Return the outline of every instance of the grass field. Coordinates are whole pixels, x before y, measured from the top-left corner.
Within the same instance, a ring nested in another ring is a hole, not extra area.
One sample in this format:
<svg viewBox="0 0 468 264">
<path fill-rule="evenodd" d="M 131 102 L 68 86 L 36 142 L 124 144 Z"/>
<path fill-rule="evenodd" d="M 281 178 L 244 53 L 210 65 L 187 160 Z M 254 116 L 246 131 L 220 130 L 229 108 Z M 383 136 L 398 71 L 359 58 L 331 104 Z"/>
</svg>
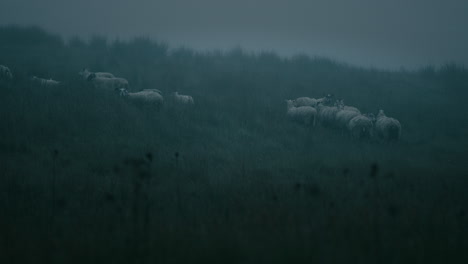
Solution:
<svg viewBox="0 0 468 264">
<path fill-rule="evenodd" d="M 77 38 L 67 42 L 38 28 L 0 27 L 0 64 L 9 66 L 14 76 L 13 81 L 0 81 L 0 263 L 374 263 L 466 263 L 468 259 L 468 165 L 468 117 L 465 107 L 468 96 L 468 70 L 454 64 L 411 71 L 402 69 L 394 72 L 355 67 L 326 59 L 298 55 L 291 58 L 282 58 L 271 52 L 252 54 L 241 49 L 200 53 L 187 48 L 170 48 L 166 44 L 143 38 L 125 42 L 96 37 L 87 42 Z M 336 130 L 320 127 L 308 127 L 290 122 L 286 117 L 286 99 L 302 96 L 320 97 L 329 92 L 367 113 L 382 110 L 402 123 L 402 140 L 391 145 L 377 140 L 357 141 Z M 114 94 L 93 89 L 77 75 L 84 66 L 96 71 L 107 71 L 128 79 L 132 91 L 157 87 L 166 96 L 175 91 L 194 96 L 195 106 L 188 108 L 175 107 L 167 96 L 162 110 L 132 104 Z M 30 82 L 31 75 L 61 80 L 63 87 L 44 89 Z"/>
</svg>

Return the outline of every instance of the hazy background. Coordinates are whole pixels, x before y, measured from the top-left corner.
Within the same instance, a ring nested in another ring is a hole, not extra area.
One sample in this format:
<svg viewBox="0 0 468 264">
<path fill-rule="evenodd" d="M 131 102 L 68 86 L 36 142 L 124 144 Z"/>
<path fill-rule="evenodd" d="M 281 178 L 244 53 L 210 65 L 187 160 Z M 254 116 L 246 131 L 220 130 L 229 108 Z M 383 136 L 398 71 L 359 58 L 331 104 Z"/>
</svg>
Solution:
<svg viewBox="0 0 468 264">
<path fill-rule="evenodd" d="M 388 19 L 396 7 L 381 9 L 348 23 L 352 15 L 334 8 L 300 8 L 299 4 L 284 8 L 269 4 L 268 12 L 248 11 L 262 9 L 219 4 L 206 8 L 195 6 L 181 8 L 182 4 L 149 9 L 116 5 L 115 11 L 104 14 L 102 10 L 115 10 L 110 4 L 47 4 L 60 12 L 48 12 L 36 4 L 2 2 L 0 15 L 7 23 L 32 24 L 39 26 L 0 26 L 0 64 L 10 67 L 13 77 L 0 73 L 0 263 L 123 263 L 408 263 L 468 263 L 468 166 L 468 117 L 464 108 L 468 94 L 468 67 L 452 64 L 409 71 L 399 70 L 391 71 L 351 67 L 330 59 L 295 56 L 285 60 L 272 51 L 253 55 L 237 49 L 226 52 L 195 52 L 189 48 L 173 48 L 183 44 L 204 49 L 240 45 L 250 48 L 276 49 L 286 55 L 301 50 L 362 64 L 376 64 L 380 66 L 413 65 L 449 59 L 451 55 L 464 54 L 461 28 L 446 25 L 461 25 L 461 8 L 455 8 L 452 16 L 447 4 L 421 16 L 434 18 L 437 10 L 446 15 L 442 28 L 432 19 L 417 20 L 408 6 L 400 19 Z M 380 109 L 401 122 L 402 132 L 399 142 L 383 142 L 375 135 L 368 139 L 354 140 L 347 131 L 332 125 L 308 126 L 288 119 L 285 99 L 304 96 L 321 97 L 331 93 L 363 112 L 377 114 Z M 83 79 L 78 73 L 84 66 L 94 71 L 106 71 L 129 80 L 129 90 L 159 89 L 164 97 L 163 107 L 135 102 Z M 193 96 L 195 104 L 185 107 L 176 103 L 171 94 L 176 91 Z M 56 79 L 63 84 L 52 88 L 32 81 L 31 76 Z M 147 35 L 171 42 L 170 46 L 166 43 L 133 36 Z M 58 34 L 82 36 L 65 43 Z M 93 37 L 88 42 L 81 40 L 94 34 L 106 34 L 109 38 Z M 408 21 L 414 23 L 401 30 L 394 30 Z M 333 9 L 336 18 L 324 12 Z M 338 9 L 352 11 L 352 5 Z M 127 41 L 112 41 L 118 36 Z"/>
<path fill-rule="evenodd" d="M 414 0 L 410 1 L 402 0 L 389 1 L 375 0 L 320 0 L 316 1 L 296 0 L 292 1 L 266 0 L 247 1 L 207 0 L 190 1 L 184 0 L 137 0 L 133 1 L 119 0 L 82 1 L 59 0 L 2 0 L 0 4 L 0 24 L 38 25 L 48 30 L 68 37 L 76 35 L 86 37 L 96 34 L 105 35 L 111 40 L 117 37 L 125 39 L 135 36 L 147 36 L 165 41 L 174 46 L 184 45 L 198 49 L 228 49 L 239 45 L 249 50 L 274 50 L 283 55 L 289 55 L 301 52 L 311 55 L 325 56 L 354 64 L 398 69 L 402 66 L 406 68 L 411 68 L 429 64 L 441 64 L 449 62 L 468 64 L 468 36 L 466 29 L 468 25 L 468 2 L 460 0 Z"/>
</svg>

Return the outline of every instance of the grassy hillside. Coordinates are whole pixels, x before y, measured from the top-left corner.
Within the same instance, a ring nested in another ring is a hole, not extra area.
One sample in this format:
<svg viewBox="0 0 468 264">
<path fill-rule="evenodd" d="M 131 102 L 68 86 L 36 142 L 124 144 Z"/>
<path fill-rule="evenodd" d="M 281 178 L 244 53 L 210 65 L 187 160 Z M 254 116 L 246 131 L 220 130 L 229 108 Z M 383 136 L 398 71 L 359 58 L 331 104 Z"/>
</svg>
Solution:
<svg viewBox="0 0 468 264">
<path fill-rule="evenodd" d="M 174 49 L 163 43 L 141 38 L 125 42 L 96 37 L 87 42 L 75 38 L 67 42 L 38 28 L 10 27 L 0 27 L 0 64 L 9 66 L 15 78 L 10 82 L 0 80 L 0 263 L 176 263 L 183 262 L 272 263 L 436 263 L 468 260 L 468 197 L 465 192 L 468 185 L 468 117 L 464 108 L 468 93 L 468 71 L 456 65 L 392 72 L 354 67 L 322 58 L 312 58 L 302 55 L 286 59 L 269 52 L 253 55 L 239 48 L 228 52 L 199 53 L 187 48 Z M 330 92 L 366 113 L 384 109 L 387 114 L 400 120 L 403 128 L 401 142 L 390 144 L 375 141 L 355 141 L 338 131 L 320 127 L 307 127 L 287 121 L 285 100 L 301 96 L 320 97 Z M 131 104 L 114 94 L 96 90 L 80 79 L 78 73 L 84 66 L 96 71 L 108 71 L 128 80 L 133 91 L 149 88 L 161 89 L 166 97 L 166 104 L 161 111 L 145 106 Z M 193 95 L 196 104 L 187 110 L 175 107 L 167 96 L 174 91 Z M 31 75 L 60 80 L 65 84 L 61 88 L 44 89 L 30 82 Z"/>
</svg>

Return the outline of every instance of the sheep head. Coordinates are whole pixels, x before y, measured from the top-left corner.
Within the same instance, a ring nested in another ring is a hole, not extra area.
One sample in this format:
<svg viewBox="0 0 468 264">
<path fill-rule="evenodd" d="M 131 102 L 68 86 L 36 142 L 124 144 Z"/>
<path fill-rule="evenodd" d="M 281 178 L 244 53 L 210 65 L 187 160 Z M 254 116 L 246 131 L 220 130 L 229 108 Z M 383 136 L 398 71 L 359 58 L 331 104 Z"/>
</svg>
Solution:
<svg viewBox="0 0 468 264">
<path fill-rule="evenodd" d="M 333 94 L 327 94 L 322 103 L 325 105 L 329 106 L 332 105 L 334 96 Z"/>
<path fill-rule="evenodd" d="M 90 73 L 88 69 L 87 68 L 83 68 L 78 74 L 81 76 L 85 79 L 87 79 L 89 77 Z"/>
<path fill-rule="evenodd" d="M 287 105 L 288 110 L 289 109 L 293 107 L 294 107 L 294 101 L 292 100 L 285 100 Z"/>
<path fill-rule="evenodd" d="M 124 88 L 120 88 L 119 91 L 120 96 L 125 97 L 127 97 L 129 94 L 128 90 Z"/>
<path fill-rule="evenodd" d="M 10 69 L 7 68 L 5 71 L 5 75 L 10 79 L 14 78 L 13 77 L 11 72 Z"/>
<path fill-rule="evenodd" d="M 374 122 L 375 124 L 376 119 L 375 115 L 372 113 L 368 113 L 363 115 L 365 116 L 371 120 L 373 124 Z"/>
<path fill-rule="evenodd" d="M 378 113 L 377 118 L 378 119 L 382 117 L 385 117 L 386 116 L 383 110 L 381 108 Z"/>
<path fill-rule="evenodd" d="M 96 74 L 94 73 L 90 73 L 87 78 L 88 81 L 91 81 L 96 78 Z"/>
<path fill-rule="evenodd" d="M 344 103 L 343 99 L 339 99 L 341 100 L 338 100 L 335 102 L 335 106 L 339 109 L 341 110 L 344 109 L 345 104 Z"/>
</svg>

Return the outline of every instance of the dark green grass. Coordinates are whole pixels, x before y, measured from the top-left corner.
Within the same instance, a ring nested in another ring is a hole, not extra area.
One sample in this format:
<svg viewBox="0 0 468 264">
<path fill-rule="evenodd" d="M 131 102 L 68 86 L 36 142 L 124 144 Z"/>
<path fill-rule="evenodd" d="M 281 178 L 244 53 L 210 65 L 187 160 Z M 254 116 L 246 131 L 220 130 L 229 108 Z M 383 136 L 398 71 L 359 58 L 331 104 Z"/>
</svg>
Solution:
<svg viewBox="0 0 468 264">
<path fill-rule="evenodd" d="M 106 44 L 105 39 L 95 38 L 89 44 L 76 39 L 67 44 L 37 28 L 2 27 L 0 31 L 0 64 L 9 65 L 15 76 L 13 82 L 1 82 L 0 116 L 0 262 L 89 263 L 182 263 L 186 262 L 245 263 L 414 263 L 467 261 L 467 202 L 468 170 L 466 166 L 468 117 L 463 109 L 467 95 L 468 73 L 463 68 L 451 65 L 438 69 L 429 67 L 420 71 L 387 72 L 374 69 L 362 69 L 324 59 L 299 56 L 286 60 L 271 53 L 252 55 L 238 49 L 225 54 L 218 52 L 199 54 L 188 49 L 168 50 L 167 45 L 143 39 Z M 398 118 L 403 126 L 401 142 L 389 144 L 377 140 L 355 141 L 338 131 L 320 127 L 306 127 L 287 121 L 284 99 L 302 96 L 318 97 L 330 92 L 366 112 L 384 109 L 388 115 Z M 159 88 L 166 96 L 166 105 L 159 111 L 150 107 L 130 104 L 114 94 L 95 90 L 79 79 L 78 73 L 84 66 L 96 71 L 110 71 L 129 80 L 132 90 Z M 192 108 L 180 109 L 172 104 L 167 95 L 176 90 L 194 96 L 196 104 Z M 46 89 L 32 85 L 27 78 L 32 75 L 55 78 L 66 83 L 62 88 Z"/>
</svg>

